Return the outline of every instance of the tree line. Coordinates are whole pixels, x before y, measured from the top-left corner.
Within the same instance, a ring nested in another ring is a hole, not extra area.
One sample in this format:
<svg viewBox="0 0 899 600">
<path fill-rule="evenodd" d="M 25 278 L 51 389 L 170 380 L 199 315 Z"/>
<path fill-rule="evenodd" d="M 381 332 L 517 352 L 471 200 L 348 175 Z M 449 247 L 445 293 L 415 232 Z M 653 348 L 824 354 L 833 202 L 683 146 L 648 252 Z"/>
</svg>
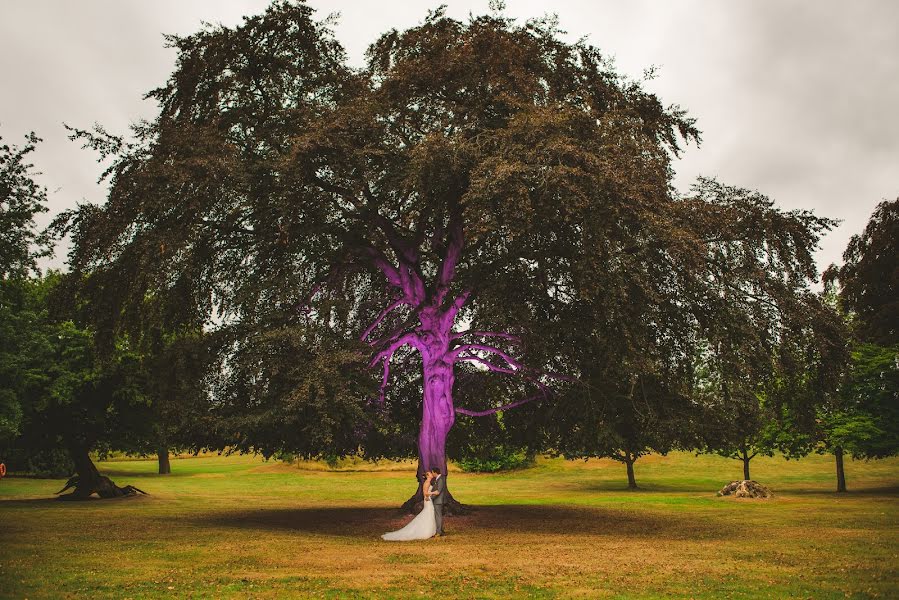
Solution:
<svg viewBox="0 0 899 600">
<path fill-rule="evenodd" d="M 194 35 L 167 38 L 178 54 L 176 69 L 164 85 L 148 94 L 160 106 L 156 118 L 137 124 L 127 138 L 96 129 L 69 131 L 105 163 L 110 194 L 102 205 L 82 204 L 57 216 L 47 232 L 36 232 L 33 216 L 45 210 L 46 196 L 25 159 L 38 139 L 2 148 L 3 259 L 0 450 L 15 470 L 74 469 L 73 497 L 127 493 L 96 471 L 90 452 L 157 453 L 164 473 L 170 451 L 211 449 L 309 457 L 364 456 L 369 459 L 418 457 L 420 473 L 452 459 L 494 464 L 498 455 L 560 454 L 569 458 L 610 457 L 623 463 L 635 488 L 634 463 L 645 453 L 689 449 L 741 458 L 747 480 L 752 457 L 777 451 L 794 458 L 819 450 L 834 453 L 841 484 L 843 456 L 882 457 L 897 452 L 896 202 L 885 202 L 847 249 L 843 266 L 827 269 L 823 294 L 812 291 L 819 274 L 811 254 L 835 222 L 806 211 L 782 211 L 765 195 L 702 178 L 685 195 L 674 191 L 672 159 L 701 136 L 692 118 L 621 75 L 599 50 L 583 41 L 566 43 L 551 17 L 518 24 L 496 11 L 461 22 L 433 10 L 418 27 L 384 33 L 368 50 L 365 68 L 351 69 L 327 19 L 318 22 L 304 2 L 281 1 L 236 27 L 208 26 Z M 73 239 L 66 273 L 36 273 L 36 260 L 55 235 Z M 405 505 L 413 511 L 422 499 L 419 485 Z"/>
</svg>

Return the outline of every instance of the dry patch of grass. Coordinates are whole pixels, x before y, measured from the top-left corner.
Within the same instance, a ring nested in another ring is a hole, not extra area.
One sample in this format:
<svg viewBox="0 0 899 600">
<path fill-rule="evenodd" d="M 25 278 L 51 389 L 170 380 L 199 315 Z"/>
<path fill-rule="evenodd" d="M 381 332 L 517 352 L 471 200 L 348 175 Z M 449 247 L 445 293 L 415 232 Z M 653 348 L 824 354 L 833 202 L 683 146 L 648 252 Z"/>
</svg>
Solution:
<svg viewBox="0 0 899 600">
<path fill-rule="evenodd" d="M 450 487 L 461 500 L 477 507 L 469 514 L 448 519 L 446 538 L 402 543 L 380 541 L 379 534 L 400 527 L 409 518 L 395 509 L 412 491 L 415 464 L 375 471 L 311 469 L 237 456 L 173 461 L 173 476 L 156 476 L 152 460 L 101 464 L 121 481 L 151 492 L 150 497 L 71 504 L 48 499 L 59 486 L 57 481 L 3 479 L 0 486 L 0 597 L 201 598 L 418 598 L 437 595 L 452 598 L 638 598 L 675 597 L 713 598 L 802 597 L 824 598 L 896 596 L 899 573 L 899 460 L 848 464 L 851 493 L 832 494 L 831 464 L 824 456 L 789 462 L 778 458 L 759 460 L 753 476 L 774 489 L 775 499 L 751 502 L 714 497 L 721 484 L 739 476 L 739 463 L 720 458 L 675 454 L 637 462 L 637 477 L 644 490 L 627 492 L 623 466 L 612 461 L 569 462 L 543 459 L 532 469 L 497 475 L 451 474 Z"/>
</svg>

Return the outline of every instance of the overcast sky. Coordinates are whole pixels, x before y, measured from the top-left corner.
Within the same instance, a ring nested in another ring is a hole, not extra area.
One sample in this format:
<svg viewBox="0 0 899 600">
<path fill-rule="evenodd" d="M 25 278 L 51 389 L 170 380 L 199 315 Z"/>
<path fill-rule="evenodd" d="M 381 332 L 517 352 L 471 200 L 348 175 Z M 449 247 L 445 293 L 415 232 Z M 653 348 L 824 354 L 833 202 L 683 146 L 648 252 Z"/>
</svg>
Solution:
<svg viewBox="0 0 899 600">
<path fill-rule="evenodd" d="M 818 215 L 841 219 L 843 224 L 825 238 L 817 257 L 820 270 L 839 259 L 850 236 L 861 231 L 878 201 L 899 196 L 899 0 L 757 0 L 746 2 L 711 0 L 656 1 L 560 0 L 551 3 L 528 0 L 508 0 L 506 14 L 521 19 L 543 15 L 551 7 L 572 41 L 583 36 L 616 60 L 619 71 L 637 79 L 648 67 L 658 66 L 658 76 L 647 85 L 666 104 L 678 104 L 690 111 L 704 134 L 701 147 L 691 146 L 676 166 L 678 187 L 685 191 L 697 175 L 709 175 L 729 184 L 760 190 L 784 209 L 813 209 Z M 142 99 L 144 93 L 163 84 L 174 68 L 175 51 L 164 47 L 163 33 L 190 34 L 206 22 L 235 26 L 245 15 L 263 12 L 267 0 L 0 0 L 0 131 L 5 143 L 22 144 L 24 134 L 32 130 L 45 140 L 31 158 L 50 192 L 50 214 L 41 220 L 42 225 L 61 210 L 82 201 L 103 202 L 104 188 L 95 182 L 102 170 L 91 153 L 68 141 L 62 123 L 84 128 L 100 122 L 111 132 L 126 133 L 130 122 L 154 116 L 155 105 Z M 361 66 L 365 49 L 382 31 L 416 25 L 440 1 L 311 0 L 321 18 L 334 11 L 342 13 L 336 32 L 354 64 Z M 449 15 L 461 19 L 488 11 L 488 0 L 446 0 Z M 44 265 L 63 266 L 63 249 Z"/>
</svg>

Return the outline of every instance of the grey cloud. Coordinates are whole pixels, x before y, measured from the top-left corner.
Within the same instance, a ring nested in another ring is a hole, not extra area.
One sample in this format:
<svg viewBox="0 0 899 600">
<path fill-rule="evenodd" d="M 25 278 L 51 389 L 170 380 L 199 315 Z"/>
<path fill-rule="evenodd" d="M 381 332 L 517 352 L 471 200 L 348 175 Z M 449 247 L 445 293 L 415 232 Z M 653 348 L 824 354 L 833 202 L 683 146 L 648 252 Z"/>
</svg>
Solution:
<svg viewBox="0 0 899 600">
<path fill-rule="evenodd" d="M 679 103 L 698 119 L 704 141 L 700 148 L 690 147 L 676 166 L 678 186 L 685 190 L 698 174 L 716 175 L 725 182 L 761 190 L 786 209 L 809 208 L 823 215 L 844 219 L 844 225 L 825 239 L 817 259 L 822 266 L 838 259 L 850 235 L 860 231 L 877 202 L 899 196 L 899 40 L 899 1 L 757 0 L 750 2 L 723 2 L 715 0 L 654 1 L 570 0 L 548 4 L 538 0 L 508 2 L 507 14 L 522 19 L 554 11 L 572 40 L 586 35 L 627 74 L 637 78 L 651 64 L 661 67 L 657 78 L 647 84 L 666 103 Z M 134 120 L 152 115 L 153 104 L 141 100 L 143 94 L 164 82 L 174 66 L 174 52 L 163 47 L 163 33 L 187 34 L 199 28 L 201 20 L 236 25 L 244 15 L 263 11 L 267 0 L 154 0 L 93 0 L 89 2 L 7 2 L 0 4 L 0 70 L 5 91 L 0 97 L 0 134 L 14 143 L 32 128 L 46 140 L 33 157 L 51 193 L 51 208 L 55 213 L 84 199 L 102 201 L 103 189 L 94 183 L 100 171 L 92 156 L 67 140 L 61 122 L 84 127 L 97 121 L 120 133 Z M 440 1 L 418 2 L 347 0 L 311 0 L 321 19 L 332 11 L 342 12 L 336 31 L 354 65 L 360 66 L 366 46 L 391 27 L 405 28 L 417 23 Z M 450 16 L 461 18 L 487 11 L 487 0 L 448 0 Z M 61 266 L 64 256 L 61 252 L 51 264 Z"/>
</svg>

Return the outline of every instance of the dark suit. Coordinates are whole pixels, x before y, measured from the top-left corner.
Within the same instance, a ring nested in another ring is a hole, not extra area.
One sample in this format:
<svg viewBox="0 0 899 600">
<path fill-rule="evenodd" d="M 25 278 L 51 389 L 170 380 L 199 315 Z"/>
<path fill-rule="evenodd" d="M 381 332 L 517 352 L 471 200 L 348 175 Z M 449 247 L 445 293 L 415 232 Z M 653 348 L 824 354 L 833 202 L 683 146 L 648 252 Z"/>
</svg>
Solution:
<svg viewBox="0 0 899 600">
<path fill-rule="evenodd" d="M 444 475 L 440 475 L 440 476 L 432 480 L 430 492 L 439 492 L 439 495 L 432 497 L 433 506 L 435 511 L 436 529 L 437 534 L 443 535 L 443 510 L 446 494 L 446 484 Z"/>
</svg>

